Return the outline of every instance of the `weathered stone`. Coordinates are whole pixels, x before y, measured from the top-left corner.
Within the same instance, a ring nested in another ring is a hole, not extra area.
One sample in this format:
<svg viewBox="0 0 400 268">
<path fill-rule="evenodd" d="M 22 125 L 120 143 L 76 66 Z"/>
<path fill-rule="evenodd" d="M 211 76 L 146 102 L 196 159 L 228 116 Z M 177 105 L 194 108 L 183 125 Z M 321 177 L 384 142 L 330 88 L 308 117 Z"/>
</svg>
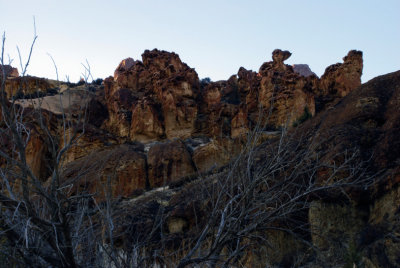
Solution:
<svg viewBox="0 0 400 268">
<path fill-rule="evenodd" d="M 119 76 L 123 74 L 123 73 L 128 71 L 130 68 L 134 66 L 135 62 L 132 58 L 128 58 L 121 61 L 121 62 L 116 69 L 114 73 L 114 80 L 118 81 Z"/>
<path fill-rule="evenodd" d="M 154 103 L 151 99 L 144 98 L 135 103 L 132 109 L 132 119 L 130 131 L 130 138 L 131 140 L 144 142 L 161 139 L 164 134 L 163 122 L 160 113 L 160 107 Z"/>
<path fill-rule="evenodd" d="M 82 125 L 77 127 L 67 129 L 61 136 L 60 141 L 60 146 L 65 147 L 70 140 L 74 135 L 79 136 L 79 140 L 78 138 L 65 153 L 64 164 L 75 161 L 88 155 L 95 151 L 109 148 L 110 146 L 118 144 L 119 142 L 114 136 L 89 124 L 86 124 L 83 130 Z M 63 140 L 65 136 L 66 141 Z"/>
<path fill-rule="evenodd" d="M 201 145 L 194 149 L 192 158 L 194 163 L 196 167 L 199 172 L 205 172 L 219 167 L 228 163 L 230 159 L 231 155 L 227 148 L 224 148 L 223 144 L 220 143 L 216 140 L 211 140 L 213 141 Z"/>
<path fill-rule="evenodd" d="M 238 113 L 233 117 L 231 124 L 231 136 L 232 138 L 236 138 L 246 134 L 249 131 L 248 118 L 247 108 L 245 106 L 241 106 L 239 109 Z"/>
<path fill-rule="evenodd" d="M 179 140 L 173 140 L 162 143 L 158 143 L 152 146 L 147 155 L 149 183 L 152 188 L 166 185 L 172 182 L 176 181 L 185 176 L 192 175 L 195 171 L 191 157 L 185 145 Z"/>
<path fill-rule="evenodd" d="M 123 197 L 132 197 L 138 191 L 143 191 L 147 187 L 146 157 L 137 146 L 124 144 L 125 145 L 117 145 L 110 148 L 94 151 L 66 165 L 62 175 L 65 183 L 71 182 L 75 186 L 72 193 L 85 192 L 95 194 L 95 198 L 99 201 L 103 201 L 110 194 L 110 198 Z"/>
<path fill-rule="evenodd" d="M 189 137 L 193 132 L 198 110 L 195 100 L 199 86 L 199 80 L 195 71 L 182 62 L 177 54 L 156 50 L 146 51 L 142 54 L 143 63 L 129 58 L 121 62 L 115 72 L 114 79 L 110 78 L 105 80 L 106 101 L 110 116 L 105 124 L 105 128 L 118 135 L 128 137 L 134 140 L 157 140 L 164 136 L 168 138 L 178 137 L 182 138 Z M 145 123 L 143 118 L 137 117 L 144 115 L 153 123 Z"/>
<path fill-rule="evenodd" d="M 5 91 L 8 98 L 14 97 L 23 97 L 29 96 L 33 98 L 41 94 L 45 94 L 52 86 L 47 79 L 30 76 L 25 76 L 23 77 L 12 77 L 6 80 L 5 87 Z"/>
<path fill-rule="evenodd" d="M 17 68 L 13 68 L 12 66 L 8 65 L 1 65 L 0 63 L 0 81 L 3 77 L 3 74 L 5 78 L 18 77 L 19 77 L 19 73 Z"/>
<path fill-rule="evenodd" d="M 321 78 L 321 88 L 324 95 L 332 95 L 340 97 L 346 96 L 347 94 L 361 85 L 361 78 L 363 66 L 363 60 L 361 51 L 351 50 L 343 59 L 344 63 L 338 63 L 330 66 L 326 68 L 325 72 Z"/>
</svg>

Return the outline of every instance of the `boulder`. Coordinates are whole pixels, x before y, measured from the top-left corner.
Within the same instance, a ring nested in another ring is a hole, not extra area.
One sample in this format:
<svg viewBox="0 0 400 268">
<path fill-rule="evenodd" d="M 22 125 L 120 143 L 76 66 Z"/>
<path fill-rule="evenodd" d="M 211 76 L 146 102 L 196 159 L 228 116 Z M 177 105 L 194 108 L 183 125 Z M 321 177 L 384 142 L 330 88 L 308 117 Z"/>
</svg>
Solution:
<svg viewBox="0 0 400 268">
<path fill-rule="evenodd" d="M 122 60 L 116 69 L 114 73 L 114 80 L 118 80 L 118 79 L 121 74 L 122 76 L 124 72 L 126 72 L 135 65 L 135 61 L 131 58 L 130 57 L 123 60 Z"/>
</svg>

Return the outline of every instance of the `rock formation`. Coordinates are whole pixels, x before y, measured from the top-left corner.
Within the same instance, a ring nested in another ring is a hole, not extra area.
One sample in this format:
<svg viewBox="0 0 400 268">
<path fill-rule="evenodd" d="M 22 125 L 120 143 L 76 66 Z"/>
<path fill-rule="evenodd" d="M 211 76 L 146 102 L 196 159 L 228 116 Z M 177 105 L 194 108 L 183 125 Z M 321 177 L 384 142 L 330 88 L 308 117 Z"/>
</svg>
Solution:
<svg viewBox="0 0 400 268">
<path fill-rule="evenodd" d="M 361 51 L 351 50 L 348 55 L 343 58 L 344 63 L 338 63 L 330 66 L 326 68 L 325 73 L 321 76 L 319 90 L 315 92 L 316 96 L 315 97 L 317 101 L 318 110 L 322 110 L 327 103 L 333 103 L 335 99 L 337 99 L 345 96 L 353 90 L 361 85 L 361 78 L 363 66 L 363 60 Z"/>
<path fill-rule="evenodd" d="M 267 160 L 282 158 L 287 162 L 279 162 L 265 178 L 268 183 L 252 189 L 251 197 L 270 190 L 268 197 L 260 194 L 264 203 L 251 211 L 250 216 L 269 212 L 270 225 L 256 234 L 247 251 L 238 257 L 244 266 L 253 267 L 258 265 L 293 266 L 298 253 L 308 257 L 300 260 L 303 264 L 312 266 L 322 259 L 328 264 L 342 261 L 351 255 L 354 247 L 365 265 L 381 267 L 394 267 L 399 264 L 398 229 L 400 196 L 400 145 L 398 135 L 400 131 L 400 72 L 378 77 L 363 85 L 360 80 L 363 65 L 362 52 L 352 50 L 343 58 L 344 62 L 329 66 L 320 79 L 305 65 L 288 66 L 284 63 L 291 55 L 289 51 L 273 50 L 272 61 L 264 63 L 257 72 L 242 67 L 226 81 L 201 83 L 195 70 L 183 63 L 177 54 L 154 49 L 143 53 L 141 61 L 128 58 L 120 63 L 114 73 L 104 81 L 104 88 L 98 86 L 84 98 L 81 90 L 70 90 L 62 95 L 43 97 L 52 104 L 38 113 L 34 113 L 37 102 L 16 101 L 28 114 L 24 118 L 31 134 L 26 148 L 27 162 L 36 177 L 45 182 L 51 174 L 51 147 L 45 133 L 37 122 L 37 115 L 44 117 L 54 146 L 58 151 L 73 135 L 81 137 L 70 146 L 62 158 L 61 183 L 70 187 L 68 194 L 92 194 L 100 206 L 109 197 L 115 201 L 119 216 L 114 223 L 117 236 L 121 243 L 132 244 L 134 240 L 152 235 L 156 225 L 163 236 L 149 239 L 148 251 L 162 239 L 172 252 L 194 243 L 212 213 L 222 219 L 234 210 L 237 199 L 252 208 L 245 200 L 237 192 L 251 186 L 253 180 L 241 181 L 243 174 L 252 178 L 261 172 Z M 338 191 L 323 191 L 299 197 L 301 206 L 293 208 L 285 219 L 278 218 L 280 201 L 298 194 L 305 181 L 329 188 L 334 183 L 348 177 L 352 179 Z M 7 97 L 11 97 L 18 93 L 29 94 L 50 89 L 53 85 L 44 79 L 11 77 L 6 82 Z M 239 222 L 241 211 L 225 223 L 233 233 L 244 226 L 251 227 L 256 218 L 248 217 Z M 213 211 L 221 192 L 230 194 L 231 203 Z M 5 151 L 13 148 L 7 131 L 1 131 L 0 144 Z M 281 195 L 274 190 L 292 176 L 297 176 L 288 189 Z M 318 249 L 318 258 L 308 253 L 303 241 Z M 57 105 L 56 98 L 67 99 L 74 96 L 73 103 Z M 259 246 L 257 238 L 262 236 L 268 239 L 269 247 Z M 377 179 L 368 184 L 358 186 L 357 181 L 366 178 Z M 220 249 L 225 254 L 234 249 L 235 243 L 229 242 L 228 246 Z M 299 161 L 308 165 L 306 169 L 297 170 Z M 286 133 L 293 140 L 282 140 L 281 133 Z M 83 124 L 78 120 L 83 114 L 89 119 Z M 68 119 L 62 119 L 64 109 L 69 110 Z M 342 163 L 348 168 L 344 171 L 336 170 Z M 236 184 L 229 184 L 228 177 L 237 179 Z M 246 137 L 250 134 L 256 134 L 250 142 Z M 6 165 L 5 159 L 0 159 L 0 166 Z M 154 219 L 162 219 L 162 224 L 156 223 Z M 282 156 L 282 146 L 288 147 Z M 243 155 L 253 157 L 241 159 Z M 0 127 L 6 129 L 3 121 Z"/>
<path fill-rule="evenodd" d="M 7 78 L 12 78 L 19 77 L 19 74 L 18 69 L 13 67 L 9 65 L 1 65 L 0 63 L 0 80 L 3 76 L 3 75 Z"/>
<path fill-rule="evenodd" d="M 400 82 L 400 71 L 376 78 L 352 92 L 333 108 L 325 110 L 307 122 L 299 126 L 299 131 L 293 133 L 296 144 L 300 141 L 306 143 L 312 141 L 308 157 L 326 163 L 332 163 L 331 170 L 317 173 L 317 182 L 322 183 L 333 183 L 325 181 L 334 168 L 346 162 L 349 168 L 346 172 L 338 172 L 332 180 L 338 180 L 350 175 L 347 171 L 355 171 L 358 167 L 364 177 L 379 176 L 375 184 L 364 184 L 359 187 L 344 187 L 345 195 L 333 189 L 310 198 L 310 206 L 296 212 L 293 219 L 285 219 L 271 224 L 271 230 L 263 233 L 269 242 L 267 247 L 258 246 L 248 249 L 241 260 L 247 268 L 266 264 L 280 266 L 292 264 L 298 261 L 297 254 L 303 258 L 308 248 L 297 238 L 301 237 L 318 249 L 318 259 L 303 259 L 302 263 L 307 267 L 323 263 L 342 265 L 347 262 L 361 263 L 373 267 L 382 267 L 397 266 L 400 252 L 398 245 L 398 228 L 400 196 L 400 155 L 399 140 L 395 133 L 400 131 L 399 111 L 394 108 L 399 106 Z M 206 223 L 201 221 L 207 219 L 210 213 L 209 202 L 204 196 L 209 183 L 217 183 L 231 174 L 232 166 L 224 170 L 207 175 L 208 180 L 198 177 L 186 185 L 162 192 L 152 193 L 148 200 L 157 200 L 166 215 L 166 235 L 171 239 L 182 241 L 198 238 L 198 226 Z M 195 148 L 193 156 L 196 162 L 203 157 L 196 157 L 196 153 L 203 153 L 212 159 L 213 152 L 220 151 L 214 141 L 211 145 L 207 140 L 199 140 L 197 147 L 193 141 L 190 147 Z M 261 145 L 254 153 L 255 170 L 266 158 L 275 156 L 265 153 L 281 143 L 273 142 Z M 131 207 L 155 205 L 137 198 Z M 303 226 L 294 238 L 285 231 L 289 224 L 291 231 L 296 230 L 296 226 Z M 297 145 L 288 154 L 296 155 L 302 145 Z M 348 256 L 355 251 L 357 256 Z M 354 180 L 361 179 L 355 175 Z"/>
<path fill-rule="evenodd" d="M 124 60 L 118 67 L 113 78 L 106 79 L 105 85 L 106 99 L 110 117 L 105 125 L 106 129 L 120 136 L 127 137 L 131 140 L 142 141 L 155 140 L 165 137 L 171 138 L 176 137 L 181 138 L 190 137 L 194 130 L 194 125 L 197 115 L 197 106 L 195 101 L 199 88 L 199 80 L 195 71 L 180 61 L 177 54 L 154 50 L 145 52 L 142 56 L 143 62 L 130 59 Z"/>
<path fill-rule="evenodd" d="M 98 86 L 96 93 L 87 92 L 85 88 L 71 89 L 58 95 L 41 98 L 41 107 L 57 115 L 66 110 L 77 118 L 85 106 L 89 108 L 88 118 L 90 123 L 78 143 L 71 147 L 66 156 L 65 163 L 77 161 L 90 153 L 127 142 L 145 143 L 145 162 L 142 166 L 149 188 L 159 187 L 199 171 L 205 172 L 226 164 L 239 153 L 248 133 L 256 127 L 263 130 L 274 131 L 284 127 L 291 128 L 316 114 L 316 102 L 321 107 L 347 94 L 359 86 L 362 67 L 362 52 L 352 51 L 344 58 L 344 63 L 328 67 L 324 76 L 320 79 L 314 75 L 305 75 L 283 62 L 291 56 L 290 52 L 277 49 L 272 52 L 272 60 L 263 64 L 257 72 L 240 68 L 237 74 L 232 76 L 226 81 L 213 82 L 201 85 L 197 73 L 191 68 L 181 61 L 177 54 L 155 49 L 143 52 L 141 61 L 128 58 L 122 61 L 115 70 L 114 76 L 104 80 L 104 90 Z M 27 94 L 39 91 L 44 92 L 55 85 L 44 79 L 32 77 L 8 78 L 6 88 L 8 95 L 15 95 L 17 91 Z M 29 101 L 20 100 L 16 103 L 26 107 L 38 105 L 37 100 Z M 145 190 L 145 183 L 134 183 L 141 190 Z M 271 134 L 262 134 L 262 140 L 269 139 Z M 36 156 L 31 159 L 41 159 L 45 156 Z M 77 131 L 68 128 L 67 133 Z M 62 101 L 62 108 L 59 102 L 60 96 Z"/>
<path fill-rule="evenodd" d="M 178 140 L 173 140 L 169 142 L 156 144 L 150 148 L 147 156 L 149 183 L 151 188 L 165 186 L 172 182 L 176 181 L 185 176 L 192 175 L 195 171 L 191 157 L 184 143 Z"/>
<path fill-rule="evenodd" d="M 46 95 L 47 91 L 53 87 L 47 79 L 28 76 L 23 77 L 12 77 L 6 80 L 5 91 L 8 97 L 23 98 L 23 97 L 30 98 L 40 97 Z"/>
</svg>

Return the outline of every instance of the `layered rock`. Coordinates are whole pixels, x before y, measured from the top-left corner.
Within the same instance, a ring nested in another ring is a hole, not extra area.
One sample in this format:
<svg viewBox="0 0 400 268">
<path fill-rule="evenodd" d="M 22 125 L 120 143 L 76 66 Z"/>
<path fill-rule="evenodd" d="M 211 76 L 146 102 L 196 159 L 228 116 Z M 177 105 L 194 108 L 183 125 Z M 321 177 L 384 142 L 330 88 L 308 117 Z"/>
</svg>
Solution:
<svg viewBox="0 0 400 268">
<path fill-rule="evenodd" d="M 40 107 L 56 115 L 60 115 L 67 110 L 72 118 L 80 118 L 80 114 L 87 106 L 89 123 L 84 132 L 78 129 L 79 139 L 65 155 L 65 164 L 79 162 L 91 153 L 114 148 L 122 143 L 140 142 L 145 143 L 149 151 L 140 152 L 146 159 L 142 173 L 149 177 L 147 185 L 151 188 L 177 181 L 186 176 L 198 171 L 207 172 L 228 163 L 231 159 L 240 153 L 247 136 L 256 126 L 258 130 L 278 130 L 282 127 L 292 128 L 315 114 L 315 99 L 324 97 L 325 103 L 335 89 L 341 93 L 334 96 L 339 97 L 349 92 L 357 86 L 360 78 L 362 65 L 362 53 L 352 50 L 344 59 L 344 63 L 328 68 L 324 76 L 320 81 L 317 76 L 300 74 L 296 68 L 283 63 L 291 56 L 290 52 L 277 49 L 272 52 L 272 60 L 263 64 L 257 73 L 241 67 L 236 75 L 231 76 L 228 80 L 201 84 L 195 71 L 180 60 L 178 54 L 155 50 L 143 52 L 141 61 L 128 58 L 122 61 L 115 70 L 114 76 L 104 80 L 104 91 L 100 89 L 93 93 L 78 89 L 64 91 L 61 95 L 49 96 L 35 100 L 21 100 L 16 103 L 25 107 Z M 29 77 L 7 79 L 8 88 L 25 89 L 26 93 L 47 90 L 55 85 L 44 79 Z M 40 174 L 39 159 L 45 159 L 32 143 L 29 148 L 29 156 L 36 173 Z M 64 138 L 76 131 L 76 126 L 63 133 L 59 133 L 61 146 Z M 259 137 L 262 142 L 277 134 L 270 135 L 266 132 Z M 205 142 L 192 147 L 198 137 L 203 137 Z M 133 188 L 144 190 L 143 183 L 134 183 Z M 121 181 L 132 181 L 127 177 L 119 177 Z M 116 163 L 116 169 L 121 164 Z M 16 94 L 13 90 L 10 95 Z"/>
<path fill-rule="evenodd" d="M 47 79 L 29 76 L 25 76 L 23 77 L 12 77 L 6 80 L 5 89 L 8 98 L 15 97 L 19 98 L 24 97 L 32 98 L 45 95 L 53 86 Z"/>
<path fill-rule="evenodd" d="M 288 125 L 290 126 L 300 118 L 307 110 L 311 115 L 315 115 L 315 106 L 314 97 L 312 90 L 315 84 L 312 80 L 316 78 L 306 78 L 293 71 L 292 67 L 288 65 L 284 65 L 282 60 L 287 59 L 292 54 L 278 50 L 275 50 L 273 54 L 274 62 L 265 63 L 261 66 L 259 72 L 262 76 L 259 100 L 263 107 L 266 113 L 269 117 L 268 124 L 276 127 Z M 278 72 L 283 69 L 287 71 L 284 72 Z"/>
</svg>

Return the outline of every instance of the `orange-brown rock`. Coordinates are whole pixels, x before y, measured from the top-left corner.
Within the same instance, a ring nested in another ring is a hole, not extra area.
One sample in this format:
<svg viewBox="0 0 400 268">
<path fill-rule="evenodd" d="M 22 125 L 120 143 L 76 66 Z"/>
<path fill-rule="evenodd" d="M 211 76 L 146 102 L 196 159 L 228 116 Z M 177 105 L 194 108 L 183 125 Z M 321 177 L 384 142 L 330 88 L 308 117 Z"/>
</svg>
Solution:
<svg viewBox="0 0 400 268">
<path fill-rule="evenodd" d="M 363 66 L 362 51 L 351 50 L 343 59 L 344 63 L 338 63 L 327 67 L 324 74 L 321 78 L 321 88 L 324 94 L 336 94 L 336 96 L 343 97 L 347 95 L 351 91 L 361 85 L 361 78 Z"/>
<path fill-rule="evenodd" d="M 238 139 L 222 138 L 218 138 L 208 141 L 197 141 L 197 145 L 195 139 L 190 142 L 195 145 L 191 145 L 193 151 L 192 156 L 193 161 L 196 167 L 199 172 L 206 172 L 217 168 L 229 163 L 233 156 L 239 154 L 241 150 L 241 144 Z"/>
<path fill-rule="evenodd" d="M 260 84 L 261 78 L 259 74 L 250 70 L 246 70 L 245 68 L 241 67 L 238 72 L 238 81 L 237 79 L 238 95 L 239 95 L 241 104 L 245 104 L 249 113 L 253 112 L 257 113 L 259 112 L 258 107 L 259 107 L 258 96 L 260 88 Z"/>
<path fill-rule="evenodd" d="M 232 76 L 229 80 L 203 84 L 200 91 L 200 83 L 196 72 L 180 60 L 178 54 L 155 50 L 145 51 L 142 56 L 142 61 L 135 61 L 130 58 L 123 60 L 117 68 L 113 77 L 105 80 L 105 95 L 109 116 L 103 127 L 115 134 L 133 140 L 146 142 L 167 138 L 187 138 L 195 134 L 203 134 L 212 137 L 231 136 L 235 137 L 244 133 L 258 124 L 265 125 L 274 129 L 284 126 L 292 126 L 315 114 L 317 104 L 319 111 L 331 100 L 332 90 L 337 89 L 340 96 L 344 96 L 359 84 L 362 67 L 362 52 L 352 51 L 345 57 L 345 63 L 330 68 L 320 81 L 315 75 L 301 73 L 283 62 L 291 56 L 290 52 L 277 49 L 272 52 L 272 61 L 263 64 L 258 73 L 243 68 L 239 69 L 237 76 Z"/>
<path fill-rule="evenodd" d="M 242 136 L 247 134 L 249 130 L 248 115 L 247 109 L 244 105 L 239 108 L 239 109 L 238 113 L 232 118 L 231 127 L 231 137 L 234 138 Z"/>
<path fill-rule="evenodd" d="M 18 135 L 13 134 L 4 122 L 0 121 L 0 151 L 9 157 L 17 157 L 21 150 L 25 150 L 25 156 L 26 164 L 38 180 L 45 181 L 52 172 L 51 149 L 48 143 L 47 135 L 45 135 L 46 131 L 49 131 L 51 136 L 56 134 L 55 130 L 58 122 L 55 116 L 45 111 L 36 111 L 30 108 L 22 109 L 16 104 L 15 109 L 18 114 L 18 123 L 24 123 L 24 128 L 19 130 Z M 5 157 L 0 157 L 0 166 L 4 167 L 4 165 L 8 163 L 8 168 L 17 166 Z M 17 141 L 21 137 L 22 147 L 18 147 Z M 48 128 L 45 130 L 41 127 L 40 122 Z M 19 176 L 20 170 L 11 176 Z"/>
<path fill-rule="evenodd" d="M 198 102 L 199 108 L 199 115 L 197 119 L 196 126 L 197 131 L 210 137 L 217 137 L 230 136 L 231 132 L 231 121 L 234 116 L 238 112 L 240 100 L 238 95 L 237 84 L 237 80 L 236 76 L 232 76 L 228 81 L 221 81 L 209 83 L 205 88 L 203 88 Z"/>
<path fill-rule="evenodd" d="M 194 131 L 198 108 L 195 101 L 199 87 L 199 80 L 196 72 L 180 61 L 178 54 L 155 50 L 150 51 L 146 50 L 142 56 L 143 62 L 128 58 L 120 63 L 114 74 L 114 78 L 107 78 L 105 84 L 105 96 L 109 113 L 109 118 L 105 124 L 105 128 L 118 135 L 128 137 L 132 140 L 158 140 L 164 136 L 168 138 L 177 137 L 182 138 L 190 136 Z M 148 120 L 152 122 L 144 122 Z"/>
<path fill-rule="evenodd" d="M 70 163 L 66 166 L 63 172 L 64 184 L 70 182 L 74 184 L 74 192 L 88 192 L 94 194 L 97 200 L 104 200 L 108 192 L 114 197 L 124 196 L 122 197 L 132 197 L 136 192 L 145 190 L 147 184 L 146 161 L 146 157 L 142 151 L 144 149 L 134 145 L 123 144 L 114 146 L 103 150 L 93 151 L 86 156 Z"/>
<path fill-rule="evenodd" d="M 184 143 L 176 139 L 174 140 L 155 144 L 149 149 L 147 157 L 148 165 L 148 175 L 150 187 L 158 187 L 166 185 L 183 177 L 193 174 L 195 171 L 191 157 Z"/>
<path fill-rule="evenodd" d="M 286 51 L 275 50 L 273 53 L 273 62 L 264 63 L 260 68 L 259 73 L 261 77 L 259 97 L 259 102 L 262 106 L 264 115 L 268 118 L 266 124 L 275 128 L 287 125 L 290 126 L 307 111 L 313 116 L 315 113 L 315 106 L 314 97 L 312 92 L 314 84 L 312 78 L 307 78 L 295 72 L 292 67 L 283 63 L 284 60 L 290 57 L 291 53 Z"/>
<path fill-rule="evenodd" d="M 0 63 L 0 81 L 3 77 L 8 78 L 15 77 L 19 77 L 19 73 L 17 68 L 13 68 L 12 66 L 8 65 L 1 65 Z"/>
<path fill-rule="evenodd" d="M 40 136 L 36 134 L 31 136 L 29 140 L 25 150 L 27 163 L 31 169 L 33 173 L 39 180 L 43 181 L 47 180 L 47 179 L 51 172 L 49 164 L 50 164 L 47 159 L 49 156 L 48 147 L 47 145 Z"/>
<path fill-rule="evenodd" d="M 107 149 L 111 146 L 118 144 L 119 142 L 116 137 L 106 132 L 95 127 L 90 124 L 86 124 L 83 129 L 82 125 L 74 127 L 67 129 L 65 134 L 60 135 L 60 146 L 64 147 L 72 140 L 70 140 L 73 136 L 80 137 L 75 139 L 72 144 L 69 150 L 66 151 L 64 160 L 64 164 L 75 161 L 88 155 L 96 151 Z M 66 139 L 64 142 L 64 138 Z"/>
<path fill-rule="evenodd" d="M 6 80 L 5 89 L 6 95 L 10 98 L 14 96 L 18 96 L 18 94 L 34 96 L 35 94 L 46 93 L 52 86 L 47 79 L 30 76 L 25 76 L 23 77 L 11 77 Z"/>
<path fill-rule="evenodd" d="M 162 123 L 163 122 L 159 105 L 156 104 L 152 99 L 148 98 L 144 98 L 139 100 L 133 105 L 132 110 L 132 116 L 130 130 L 130 139 L 132 140 L 144 142 L 157 140 L 162 138 L 164 134 L 164 127 Z"/>
<path fill-rule="evenodd" d="M 135 63 L 135 61 L 131 58 L 130 57 L 128 58 L 121 61 L 121 62 L 116 69 L 114 73 L 114 80 L 116 80 L 118 81 L 119 76 L 125 72 L 132 68 Z"/>
<path fill-rule="evenodd" d="M 111 77 L 110 77 L 104 80 L 105 90 L 105 95 L 106 103 L 108 111 L 108 119 L 102 124 L 106 129 L 112 133 L 121 137 L 129 137 L 130 133 L 132 112 L 132 105 L 138 98 L 132 90 L 125 88 L 117 89 L 113 88 L 117 85 Z"/>
</svg>

